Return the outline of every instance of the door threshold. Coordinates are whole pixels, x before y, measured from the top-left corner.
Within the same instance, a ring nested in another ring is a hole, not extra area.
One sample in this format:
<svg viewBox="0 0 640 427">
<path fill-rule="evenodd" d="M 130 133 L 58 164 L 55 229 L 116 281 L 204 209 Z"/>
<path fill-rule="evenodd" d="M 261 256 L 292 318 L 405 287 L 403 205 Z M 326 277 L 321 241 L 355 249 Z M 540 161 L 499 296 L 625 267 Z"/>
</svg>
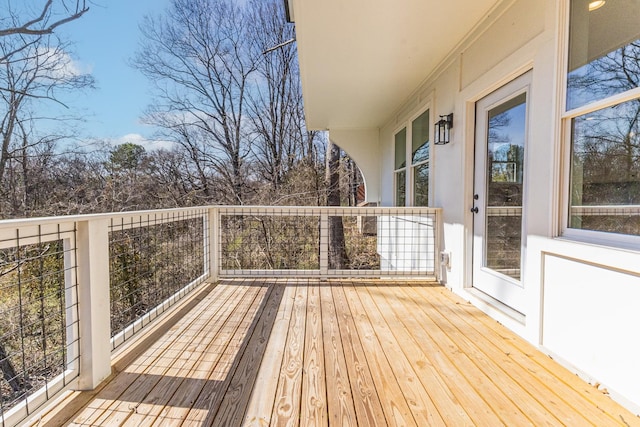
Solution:
<svg viewBox="0 0 640 427">
<path fill-rule="evenodd" d="M 473 287 L 464 289 L 471 295 L 494 308 L 515 321 L 525 326 L 526 315 L 514 309 L 493 297 Z"/>
</svg>

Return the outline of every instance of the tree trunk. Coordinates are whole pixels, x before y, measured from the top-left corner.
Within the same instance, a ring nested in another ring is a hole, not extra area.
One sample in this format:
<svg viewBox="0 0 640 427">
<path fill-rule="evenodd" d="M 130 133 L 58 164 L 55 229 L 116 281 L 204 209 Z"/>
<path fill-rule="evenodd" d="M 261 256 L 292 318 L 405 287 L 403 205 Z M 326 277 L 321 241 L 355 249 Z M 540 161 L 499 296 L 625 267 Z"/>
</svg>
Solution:
<svg viewBox="0 0 640 427">
<path fill-rule="evenodd" d="M 342 217 L 336 216 L 329 216 L 329 268 L 334 269 L 343 269 L 350 265 L 346 251 L 343 222 Z M 327 183 L 327 206 L 340 206 L 341 199 L 339 182 L 340 180 L 340 148 L 330 141 L 327 145 L 326 177 Z"/>
<path fill-rule="evenodd" d="M 0 368 L 6 381 L 8 382 L 14 392 L 18 392 L 21 388 L 20 383 L 15 370 L 11 362 L 7 356 L 4 346 L 0 342 Z"/>
</svg>

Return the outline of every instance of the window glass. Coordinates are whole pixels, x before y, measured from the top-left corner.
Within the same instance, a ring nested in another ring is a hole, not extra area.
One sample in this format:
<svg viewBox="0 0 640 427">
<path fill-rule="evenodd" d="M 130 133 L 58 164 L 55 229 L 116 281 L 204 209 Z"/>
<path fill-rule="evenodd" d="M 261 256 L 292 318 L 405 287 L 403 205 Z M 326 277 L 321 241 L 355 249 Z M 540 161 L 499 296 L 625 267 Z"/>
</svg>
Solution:
<svg viewBox="0 0 640 427">
<path fill-rule="evenodd" d="M 412 163 L 416 163 L 430 159 L 429 158 L 429 128 L 430 130 L 429 121 L 429 109 L 412 122 Z"/>
<path fill-rule="evenodd" d="M 404 128 L 395 135 L 395 170 L 406 167 L 406 128 Z"/>
<path fill-rule="evenodd" d="M 428 206 L 429 202 L 429 163 L 424 163 L 413 168 L 414 172 L 414 206 Z"/>
<path fill-rule="evenodd" d="M 524 164 L 524 155 L 526 108 L 526 94 L 523 93 L 493 109 L 489 111 L 488 157 L 489 161 L 489 184 L 496 183 L 505 183 L 496 185 L 489 190 L 496 190 L 497 194 L 505 191 L 499 189 L 499 185 L 505 185 L 518 184 L 518 190 L 510 190 L 505 193 L 517 193 L 518 204 L 522 203 L 522 191 Z M 513 194 L 508 198 L 513 199 Z"/>
<path fill-rule="evenodd" d="M 396 206 L 406 206 L 406 169 L 396 173 Z"/>
<path fill-rule="evenodd" d="M 610 0 L 603 2 L 595 10 L 591 0 L 571 0 L 569 49 L 567 109 L 570 110 L 640 86 L 640 0 Z"/>
<path fill-rule="evenodd" d="M 640 126 L 640 98 L 605 107 L 596 105 L 587 113 L 571 119 L 571 174 L 570 178 L 568 227 L 572 228 L 635 235 L 640 235 Z M 601 2 L 591 2 L 587 0 L 571 0 L 569 52 L 567 91 L 567 109 L 570 110 L 612 97 L 640 87 L 640 0 L 609 0 Z"/>
<path fill-rule="evenodd" d="M 572 144 L 569 227 L 627 234 L 640 235 L 640 99 L 636 99 L 580 116 L 572 120 Z"/>
<path fill-rule="evenodd" d="M 407 129 L 405 127 L 395 135 L 395 188 L 396 206 L 405 206 L 406 200 L 406 154 L 406 145 Z"/>
<path fill-rule="evenodd" d="M 485 256 L 484 265 L 509 276 L 517 280 L 521 280 L 522 230 L 522 215 L 524 180 L 524 158 L 526 139 L 526 93 L 523 93 L 493 108 L 488 112 L 487 159 L 486 205 Z"/>
</svg>

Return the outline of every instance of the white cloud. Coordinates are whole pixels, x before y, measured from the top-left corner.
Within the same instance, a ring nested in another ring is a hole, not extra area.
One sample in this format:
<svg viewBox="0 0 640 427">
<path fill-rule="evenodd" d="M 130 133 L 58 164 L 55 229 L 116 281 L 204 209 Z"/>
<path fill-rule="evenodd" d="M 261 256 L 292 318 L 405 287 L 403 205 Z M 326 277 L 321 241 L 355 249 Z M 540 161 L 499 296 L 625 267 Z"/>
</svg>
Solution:
<svg viewBox="0 0 640 427">
<path fill-rule="evenodd" d="M 70 54 L 57 47 L 38 47 L 36 55 L 40 64 L 45 71 L 44 76 L 53 79 L 59 80 L 70 79 L 77 76 L 93 73 L 92 66 L 73 59 Z"/>
<path fill-rule="evenodd" d="M 170 141 L 162 140 L 158 140 L 148 139 L 141 135 L 136 133 L 132 133 L 124 135 L 118 138 L 114 138 L 109 140 L 109 142 L 112 146 L 116 146 L 125 143 L 132 143 L 144 147 L 146 151 L 151 151 L 161 149 L 171 149 L 174 147 L 174 143 Z"/>
</svg>

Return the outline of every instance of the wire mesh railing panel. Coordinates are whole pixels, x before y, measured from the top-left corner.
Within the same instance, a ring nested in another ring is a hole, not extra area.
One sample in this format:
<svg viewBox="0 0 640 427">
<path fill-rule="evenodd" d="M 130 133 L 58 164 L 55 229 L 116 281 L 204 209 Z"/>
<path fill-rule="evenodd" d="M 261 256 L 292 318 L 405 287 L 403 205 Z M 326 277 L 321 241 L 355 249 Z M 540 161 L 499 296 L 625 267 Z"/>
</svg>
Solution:
<svg viewBox="0 0 640 427">
<path fill-rule="evenodd" d="M 221 229 L 220 237 L 221 269 L 227 271 L 250 270 L 319 270 L 319 216 L 292 215 L 274 215 L 254 214 L 248 212 L 240 215 L 223 214 L 220 221 Z"/>
<path fill-rule="evenodd" d="M 341 216 L 328 216 L 328 268 L 332 270 L 343 270 L 376 271 L 380 270 L 381 262 L 380 255 L 377 250 L 377 226 L 378 218 L 374 216 L 354 216 L 345 215 Z"/>
<path fill-rule="evenodd" d="M 204 221 L 206 210 L 158 216 L 148 215 L 126 220 L 112 221 L 109 234 L 109 252 L 111 323 L 111 336 L 119 338 L 112 341 L 115 348 L 146 325 L 145 321 L 160 313 L 187 293 L 187 286 L 204 282 L 206 265 L 205 257 L 209 256 L 207 232 Z"/>
<path fill-rule="evenodd" d="M 425 213 L 409 210 L 405 213 L 384 215 L 379 216 L 377 225 L 378 251 L 381 257 L 381 273 L 391 275 L 435 275 L 437 266 L 438 246 L 437 232 L 438 226 L 436 213 Z"/>
<path fill-rule="evenodd" d="M 298 207 L 231 207 L 221 209 L 219 236 L 220 272 L 223 276 L 280 275 L 334 276 L 347 277 L 370 276 L 435 276 L 437 271 L 438 237 L 438 209 L 422 208 L 356 208 Z"/>
<path fill-rule="evenodd" d="M 0 241 L 0 342 L 0 419 L 5 426 L 9 414 L 21 404 L 22 418 L 40 406 L 55 393 L 78 376 L 78 320 L 75 239 L 75 223 L 63 226 L 57 225 L 44 230 L 39 227 L 31 227 L 26 231 L 17 227 L 14 238 Z"/>
</svg>

